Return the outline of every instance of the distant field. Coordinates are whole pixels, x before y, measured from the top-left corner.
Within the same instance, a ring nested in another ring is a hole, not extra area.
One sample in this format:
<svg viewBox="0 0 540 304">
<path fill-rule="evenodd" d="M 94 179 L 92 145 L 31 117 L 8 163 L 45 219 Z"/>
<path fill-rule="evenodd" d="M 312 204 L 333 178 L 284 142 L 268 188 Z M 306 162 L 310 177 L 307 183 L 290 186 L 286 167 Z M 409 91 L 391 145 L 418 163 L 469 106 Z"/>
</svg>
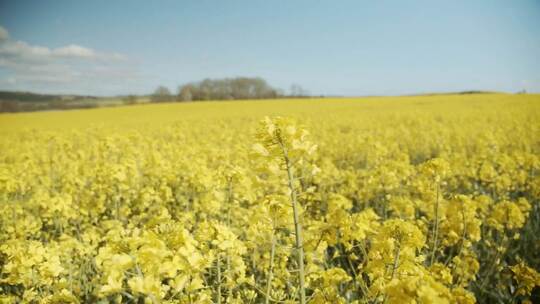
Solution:
<svg viewBox="0 0 540 304">
<path fill-rule="evenodd" d="M 0 91 L 0 113 L 32 112 L 39 111 L 64 110 L 83 109 L 102 107 L 120 106 L 126 104 L 147 103 L 151 99 L 147 96 L 130 96 L 130 99 L 126 96 L 108 97 L 84 96 L 78 95 L 61 95 L 41 94 L 26 92 L 22 92 Z"/>
<path fill-rule="evenodd" d="M 418 118 L 434 115 L 449 118 L 460 116 L 468 117 L 485 113 L 486 118 L 499 112 L 515 111 L 519 113 L 532 111 L 530 115 L 538 114 L 540 95 L 478 94 L 480 95 L 451 95 L 391 97 L 300 99 L 259 100 L 255 101 L 228 101 L 180 103 L 148 104 L 87 110 L 53 111 L 32 113 L 0 114 L 0 125 L 3 131 L 19 130 L 24 128 L 55 129 L 75 128 L 96 126 L 144 128 L 186 121 L 198 121 L 197 125 L 210 124 L 233 118 L 242 120 L 230 122 L 235 124 L 258 120 L 265 115 L 282 115 L 296 117 L 306 124 L 315 119 L 315 127 L 321 122 L 339 125 L 354 122 L 354 126 L 374 127 L 382 123 L 394 124 L 396 121 L 378 121 L 373 124 L 374 119 L 386 120 L 395 119 L 396 115 L 406 117 L 418 114 Z M 109 104 L 120 104 L 120 100 L 110 99 Z"/>
<path fill-rule="evenodd" d="M 150 104 L 81 110 L 0 114 L 0 302 L 107 303 L 297 303 L 304 292 L 310 303 L 513 303 L 539 300 L 536 285 L 540 285 L 540 95 L 475 94 L 396 97 L 236 101 Z"/>
</svg>

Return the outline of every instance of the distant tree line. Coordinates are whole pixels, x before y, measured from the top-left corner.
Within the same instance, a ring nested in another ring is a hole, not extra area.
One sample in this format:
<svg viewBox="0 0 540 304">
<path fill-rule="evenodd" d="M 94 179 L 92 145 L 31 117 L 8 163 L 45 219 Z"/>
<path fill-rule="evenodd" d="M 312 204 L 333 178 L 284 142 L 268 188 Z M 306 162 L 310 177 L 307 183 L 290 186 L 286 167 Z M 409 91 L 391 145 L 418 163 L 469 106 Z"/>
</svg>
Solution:
<svg viewBox="0 0 540 304">
<path fill-rule="evenodd" d="M 176 93 L 172 93 L 166 86 L 160 86 L 150 95 L 130 95 L 107 97 L 100 97 L 84 95 L 50 94 L 43 94 L 28 92 L 0 91 L 0 112 L 17 112 L 76 109 L 102 107 L 100 106 L 132 105 L 145 103 L 149 100 L 153 102 L 161 102 L 219 100 L 292 98 L 309 97 L 309 93 L 294 83 L 286 93 L 269 85 L 265 80 L 259 77 L 235 77 L 237 78 L 213 79 L 208 79 L 179 86 Z M 116 99 L 119 103 L 114 102 Z"/>
<path fill-rule="evenodd" d="M 178 100 L 182 101 L 211 100 L 225 100 L 248 99 L 267 99 L 279 97 L 278 91 L 270 86 L 263 78 L 257 78 L 237 77 L 239 78 L 223 79 L 206 79 L 200 82 L 186 84 L 178 88 Z"/>
<path fill-rule="evenodd" d="M 207 79 L 197 82 L 193 82 L 179 86 L 176 95 L 172 94 L 170 90 L 163 86 L 159 86 L 154 92 L 151 97 L 151 101 L 156 102 L 186 101 L 223 100 L 260 99 L 268 99 L 288 97 L 306 97 L 308 93 L 298 85 L 291 86 L 291 95 L 285 95 L 281 90 L 273 88 L 264 79 L 257 77 L 252 78 L 246 77 L 235 77 L 237 78 L 214 79 Z"/>
<path fill-rule="evenodd" d="M 77 95 L 55 94 L 42 94 L 29 92 L 9 91 L 0 91 L 0 101 L 30 102 L 49 102 L 55 100 L 70 101 L 93 100 L 97 100 L 98 98 L 94 96 L 84 95 Z"/>
<path fill-rule="evenodd" d="M 97 102 L 74 103 L 64 100 L 43 101 L 33 102 L 26 101 L 6 100 L 0 100 L 0 113 L 5 112 L 29 112 L 38 111 L 61 110 L 84 109 L 95 108 L 99 106 Z"/>
<path fill-rule="evenodd" d="M 35 111 L 58 110 L 62 110 L 86 108 L 93 108 L 98 106 L 99 99 L 93 96 L 79 95 L 42 94 L 28 92 L 6 91 L 0 91 L 0 112 L 24 112 Z"/>
<path fill-rule="evenodd" d="M 133 94 L 122 97 L 122 102 L 127 105 L 133 105 L 138 103 L 138 97 L 135 95 L 131 95 Z"/>
<path fill-rule="evenodd" d="M 134 95 L 107 97 L 100 97 L 87 95 L 55 94 L 44 94 L 27 92 L 7 91 L 0 91 L 0 113 L 5 112 L 27 112 L 38 111 L 61 110 L 84 109 L 95 108 L 105 106 L 110 106 L 121 105 L 115 101 L 120 101 L 124 104 L 137 104 L 139 100 L 139 96 Z"/>
</svg>

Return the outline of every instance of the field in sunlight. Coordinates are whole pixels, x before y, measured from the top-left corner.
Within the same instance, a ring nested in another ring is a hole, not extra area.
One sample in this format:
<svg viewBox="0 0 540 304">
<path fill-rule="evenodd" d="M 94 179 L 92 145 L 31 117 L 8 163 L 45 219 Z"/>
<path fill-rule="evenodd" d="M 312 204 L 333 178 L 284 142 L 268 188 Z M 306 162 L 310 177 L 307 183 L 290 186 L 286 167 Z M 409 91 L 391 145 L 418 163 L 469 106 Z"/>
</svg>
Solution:
<svg viewBox="0 0 540 304">
<path fill-rule="evenodd" d="M 276 303 L 475 303 L 538 301 L 540 277 L 540 95 L 478 94 L 424 96 L 174 103 L 151 104 L 84 110 L 0 114 L 0 301 L 4 303 L 40 301 L 51 303 Z"/>
</svg>

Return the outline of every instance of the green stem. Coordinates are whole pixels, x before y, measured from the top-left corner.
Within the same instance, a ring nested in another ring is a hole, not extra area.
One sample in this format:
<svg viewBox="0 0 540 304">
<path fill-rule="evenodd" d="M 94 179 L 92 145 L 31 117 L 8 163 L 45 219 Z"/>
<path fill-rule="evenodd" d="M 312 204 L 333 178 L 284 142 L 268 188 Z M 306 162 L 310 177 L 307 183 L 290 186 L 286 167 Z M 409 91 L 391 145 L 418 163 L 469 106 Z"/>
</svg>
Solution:
<svg viewBox="0 0 540 304">
<path fill-rule="evenodd" d="M 221 304 L 221 263 L 220 256 L 218 253 L 217 262 L 217 280 L 218 284 L 217 289 L 217 303 L 220 304 Z"/>
<path fill-rule="evenodd" d="M 436 192 L 435 216 L 435 223 L 433 233 L 433 245 L 430 263 L 430 265 L 433 265 L 437 248 L 438 237 L 439 223 L 439 183 L 437 183 Z"/>
<path fill-rule="evenodd" d="M 275 255 L 275 250 L 276 242 L 274 233 L 272 234 L 271 249 L 270 262 L 269 267 L 267 281 L 266 291 L 265 300 L 265 304 L 268 304 L 270 301 L 270 293 L 272 280 L 273 274 L 274 259 Z"/>
<path fill-rule="evenodd" d="M 395 252 L 394 258 L 391 275 L 390 281 L 394 279 L 397 268 L 398 268 L 400 251 L 401 242 L 399 241 L 397 244 Z M 388 295 L 389 294 L 385 294 L 383 301 L 383 303 L 387 303 L 386 302 Z"/>
<path fill-rule="evenodd" d="M 299 218 L 299 204 L 297 200 L 297 196 L 294 185 L 294 177 L 292 165 L 288 155 L 288 151 L 284 145 L 280 135 L 278 134 L 278 141 L 283 153 L 288 179 L 288 184 L 293 210 L 293 214 L 295 230 L 295 244 L 297 252 L 298 272 L 299 281 L 300 303 L 305 304 L 306 303 L 305 286 L 304 259 L 303 241 L 302 232 L 302 227 Z"/>
</svg>

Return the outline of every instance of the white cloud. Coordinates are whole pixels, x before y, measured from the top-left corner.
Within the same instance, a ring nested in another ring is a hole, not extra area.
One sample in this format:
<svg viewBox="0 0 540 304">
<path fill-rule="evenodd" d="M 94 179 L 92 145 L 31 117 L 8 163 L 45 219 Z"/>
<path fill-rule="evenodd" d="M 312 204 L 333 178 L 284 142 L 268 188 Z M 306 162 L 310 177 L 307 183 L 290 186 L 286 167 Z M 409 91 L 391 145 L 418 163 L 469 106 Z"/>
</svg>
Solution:
<svg viewBox="0 0 540 304">
<path fill-rule="evenodd" d="M 61 57 L 90 58 L 95 58 L 97 55 L 95 51 L 94 50 L 77 45 L 72 44 L 67 46 L 55 49 L 52 52 L 53 55 Z"/>
<path fill-rule="evenodd" d="M 89 60 L 87 59 L 109 61 L 123 60 L 126 58 L 120 54 L 112 53 L 106 53 L 98 52 L 92 49 L 81 46 L 75 44 L 71 44 L 63 47 L 52 49 L 42 46 L 31 45 L 22 41 L 13 41 L 8 38 L 0 40 L 0 58 L 2 58 L 19 63 L 24 63 L 27 61 L 33 62 L 38 61 L 43 61 L 59 59 L 76 59 Z M 5 37 L 9 37 L 7 33 Z"/>
<path fill-rule="evenodd" d="M 0 73 L 0 89 L 17 90 L 35 90 L 41 92 L 71 92 L 85 94 L 117 94 L 113 90 L 121 89 L 123 84 L 127 82 L 132 82 L 139 77 L 136 70 L 132 66 L 126 56 L 117 53 L 103 52 L 75 44 L 71 44 L 57 48 L 50 48 L 45 46 L 33 45 L 26 42 L 13 40 L 6 29 L 0 26 Z"/>
<path fill-rule="evenodd" d="M 0 26 L 0 41 L 7 40 L 9 38 L 9 34 L 7 30 L 4 27 Z"/>
<path fill-rule="evenodd" d="M 95 50 L 77 45 L 72 44 L 67 46 L 59 48 L 53 49 L 51 53 L 55 56 L 62 58 L 70 58 L 93 59 L 99 59 L 107 61 L 113 61 L 128 60 L 124 55 L 116 53 L 104 53 L 96 52 Z"/>
</svg>

